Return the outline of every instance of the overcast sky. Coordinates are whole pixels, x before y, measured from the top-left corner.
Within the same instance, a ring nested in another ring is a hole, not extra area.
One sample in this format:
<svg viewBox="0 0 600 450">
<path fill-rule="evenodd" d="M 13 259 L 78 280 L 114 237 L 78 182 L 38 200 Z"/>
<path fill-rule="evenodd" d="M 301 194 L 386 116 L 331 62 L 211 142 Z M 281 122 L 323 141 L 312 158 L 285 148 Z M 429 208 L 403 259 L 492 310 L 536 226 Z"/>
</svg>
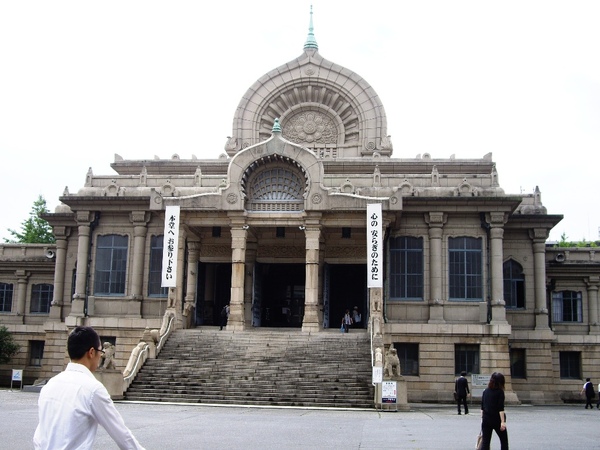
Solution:
<svg viewBox="0 0 600 450">
<path fill-rule="evenodd" d="M 600 1 L 393 1 L 389 0 L 237 1 L 24 1 L 0 0 L 0 135 L 2 211 L 0 221 L 0 239 L 10 237 L 7 228 L 20 229 L 38 195 L 44 195 L 52 212 L 67 185 L 71 194 L 82 188 L 89 166 L 95 174 L 110 175 L 115 153 L 127 159 L 169 158 L 176 153 L 182 158 L 218 158 L 231 131 L 234 113 L 242 95 L 264 73 L 301 55 L 307 35 L 311 2 L 314 10 L 314 33 L 322 56 L 359 74 L 376 90 L 386 110 L 395 158 L 411 158 L 427 152 L 434 158 L 478 158 L 490 152 L 497 164 L 500 183 L 507 194 L 532 193 L 538 185 L 548 213 L 565 215 L 549 236 L 557 241 L 564 232 L 570 240 L 599 239 L 600 205 L 598 198 L 600 127 Z"/>
</svg>

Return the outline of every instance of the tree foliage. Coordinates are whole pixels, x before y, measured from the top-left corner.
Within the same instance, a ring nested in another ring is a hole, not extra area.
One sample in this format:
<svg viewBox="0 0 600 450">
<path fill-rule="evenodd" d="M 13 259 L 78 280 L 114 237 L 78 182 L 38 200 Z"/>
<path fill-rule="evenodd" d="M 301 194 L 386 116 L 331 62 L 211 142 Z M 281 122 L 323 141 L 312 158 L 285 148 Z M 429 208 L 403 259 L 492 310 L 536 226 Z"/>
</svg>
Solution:
<svg viewBox="0 0 600 450">
<path fill-rule="evenodd" d="M 4 364 L 9 363 L 12 357 L 20 350 L 20 346 L 15 342 L 12 335 L 5 326 L 0 326 L 0 364 Z"/>
<path fill-rule="evenodd" d="M 8 230 L 14 239 L 4 239 L 8 243 L 44 243 L 51 244 L 56 242 L 51 227 L 47 221 L 39 216 L 49 212 L 46 201 L 42 195 L 39 195 L 37 200 L 33 204 L 32 208 L 29 214 L 29 218 L 22 222 L 20 231 L 9 229 Z"/>
</svg>

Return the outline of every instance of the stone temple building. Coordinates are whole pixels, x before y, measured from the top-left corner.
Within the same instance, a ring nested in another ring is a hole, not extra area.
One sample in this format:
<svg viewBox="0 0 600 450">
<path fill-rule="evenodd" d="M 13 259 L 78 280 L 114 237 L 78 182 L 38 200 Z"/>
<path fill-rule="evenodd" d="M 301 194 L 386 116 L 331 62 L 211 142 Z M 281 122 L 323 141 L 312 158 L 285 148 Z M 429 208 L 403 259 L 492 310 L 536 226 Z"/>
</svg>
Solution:
<svg viewBox="0 0 600 450">
<path fill-rule="evenodd" d="M 549 232 L 563 217 L 547 213 L 538 190 L 529 196 L 504 192 L 491 153 L 474 160 L 427 154 L 409 157 L 410 149 L 394 149 L 383 105 L 374 88 L 356 73 L 321 57 L 310 19 L 309 33 L 300 56 L 268 72 L 251 86 L 239 102 L 224 150 L 215 149 L 213 160 L 173 154 L 170 159 L 127 160 L 116 154 L 110 175 L 87 172 L 84 185 L 76 192 L 65 191 L 56 210 L 46 216 L 56 236 L 56 245 L 0 244 L 0 324 L 8 328 L 22 348 L 10 364 L 0 366 L 2 385 L 9 383 L 11 368 L 22 368 L 26 385 L 50 377 L 64 369 L 66 336 L 77 325 L 92 325 L 104 339 L 115 344 L 117 367 L 130 369 L 130 356 L 148 329 L 165 333 L 165 317 L 176 330 L 219 326 L 221 307 L 231 304 L 227 331 L 287 328 L 301 336 L 338 330 L 343 312 L 356 306 L 362 313 L 365 334 L 372 336 L 373 346 L 397 348 L 410 402 L 450 400 L 455 376 L 461 372 L 489 374 L 497 370 L 507 375 L 507 400 L 540 403 L 576 400 L 584 378 L 600 379 L 600 312 L 599 308 L 600 256 L 591 248 L 559 248 L 546 245 Z M 179 206 L 175 287 L 162 287 L 166 208 Z M 381 205 L 380 265 L 374 266 L 367 205 Z M 367 279 L 377 270 L 382 285 L 372 287 Z"/>
</svg>

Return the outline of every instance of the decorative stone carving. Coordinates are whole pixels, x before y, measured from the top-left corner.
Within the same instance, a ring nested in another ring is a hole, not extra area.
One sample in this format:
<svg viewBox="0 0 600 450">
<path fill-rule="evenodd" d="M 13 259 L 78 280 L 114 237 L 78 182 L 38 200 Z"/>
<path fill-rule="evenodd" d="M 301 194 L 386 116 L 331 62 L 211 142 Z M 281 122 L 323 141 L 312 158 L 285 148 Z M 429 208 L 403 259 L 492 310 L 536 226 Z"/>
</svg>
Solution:
<svg viewBox="0 0 600 450">
<path fill-rule="evenodd" d="M 401 376 L 401 371 L 400 362 L 397 353 L 397 351 L 393 344 L 389 346 L 389 347 L 387 352 L 385 356 L 384 373 L 384 377 L 393 377 L 394 375 Z"/>
<path fill-rule="evenodd" d="M 237 147 L 237 139 L 234 137 L 228 136 L 227 139 L 224 149 L 227 151 L 235 150 Z"/>
<path fill-rule="evenodd" d="M 383 363 L 383 355 L 382 351 L 380 347 L 377 347 L 375 350 L 375 367 L 382 367 Z"/>
<path fill-rule="evenodd" d="M 103 346 L 104 354 L 99 370 L 115 370 L 116 368 L 114 360 L 115 356 L 115 349 L 114 345 L 109 342 L 104 342 Z"/>
<path fill-rule="evenodd" d="M 286 119 L 283 131 L 283 137 L 286 139 L 296 143 L 310 143 L 333 144 L 337 143 L 338 130 L 332 119 L 326 115 L 316 111 L 312 111 L 308 112 L 302 111 Z"/>
<path fill-rule="evenodd" d="M 393 149 L 393 145 L 391 140 L 391 136 L 389 134 L 381 139 L 381 148 L 384 150 L 391 150 Z"/>
</svg>

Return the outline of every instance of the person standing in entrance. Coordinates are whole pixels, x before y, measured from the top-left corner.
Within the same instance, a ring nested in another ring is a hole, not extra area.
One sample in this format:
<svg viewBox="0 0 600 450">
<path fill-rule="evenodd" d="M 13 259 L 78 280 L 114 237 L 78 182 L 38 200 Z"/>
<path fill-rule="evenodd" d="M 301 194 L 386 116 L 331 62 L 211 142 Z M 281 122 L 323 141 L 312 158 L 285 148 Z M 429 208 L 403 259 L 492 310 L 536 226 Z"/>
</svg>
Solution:
<svg viewBox="0 0 600 450">
<path fill-rule="evenodd" d="M 464 406 L 465 415 L 469 414 L 468 410 L 467 397 L 470 396 L 470 392 L 466 375 L 467 375 L 466 371 L 462 371 L 459 377 L 455 381 L 455 395 L 457 403 L 458 415 L 461 415 L 461 402 Z"/>
<path fill-rule="evenodd" d="M 115 407 L 107 390 L 102 383 L 95 378 L 93 373 L 99 366 L 103 352 L 99 336 L 92 327 L 76 327 L 68 337 L 67 346 L 70 361 L 64 371 L 50 379 L 41 390 L 38 401 L 39 422 L 34 435 L 33 442 L 35 450 L 72 449 L 91 449 L 96 435 L 98 424 L 102 425 L 120 449 L 144 450 L 126 425 Z"/>
<path fill-rule="evenodd" d="M 352 324 L 352 318 L 349 310 L 347 308 L 342 319 L 342 325 L 344 329 L 344 332 L 347 333 L 349 332 L 349 328 Z"/>
<path fill-rule="evenodd" d="M 230 311 L 230 307 L 227 303 L 222 309 L 220 315 L 221 316 L 220 321 L 220 330 L 223 330 L 223 327 L 227 325 L 227 323 Z"/>
<path fill-rule="evenodd" d="M 482 395 L 481 406 L 481 413 L 482 417 L 481 430 L 482 437 L 481 450 L 489 450 L 491 441 L 492 431 L 495 431 L 500 440 L 501 446 L 501 450 L 509 450 L 507 429 L 506 428 L 506 414 L 504 410 L 505 392 L 504 394 L 505 384 L 505 378 L 503 374 L 495 371 L 491 376 L 488 386 L 484 391 Z"/>
<path fill-rule="evenodd" d="M 357 306 L 355 306 L 353 310 L 352 318 L 354 323 L 354 328 L 361 328 L 361 326 L 362 318 Z"/>
</svg>

